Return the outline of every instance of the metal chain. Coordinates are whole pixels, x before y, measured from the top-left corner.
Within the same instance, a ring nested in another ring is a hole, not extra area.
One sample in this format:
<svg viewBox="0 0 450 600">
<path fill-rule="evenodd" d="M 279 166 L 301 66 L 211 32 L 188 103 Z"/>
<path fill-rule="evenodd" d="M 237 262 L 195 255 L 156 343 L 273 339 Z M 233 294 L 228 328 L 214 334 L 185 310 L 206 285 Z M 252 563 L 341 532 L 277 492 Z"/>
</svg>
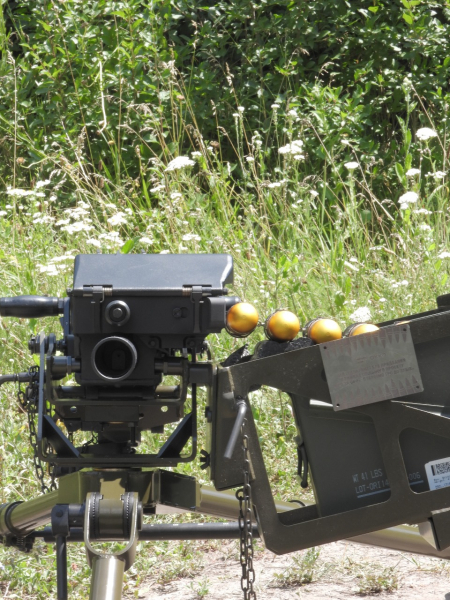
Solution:
<svg viewBox="0 0 450 600">
<path fill-rule="evenodd" d="M 38 455 L 38 449 L 36 427 L 35 423 L 38 410 L 39 384 L 39 367 L 32 367 L 30 370 L 31 380 L 24 392 L 19 385 L 18 394 L 18 401 L 23 410 L 27 412 L 30 444 L 33 450 L 33 459 L 36 476 L 40 484 L 41 490 L 43 494 L 57 489 L 54 471 L 52 468 L 51 477 L 51 482 L 49 486 L 45 483 L 45 472 L 44 467 Z"/>
<path fill-rule="evenodd" d="M 253 546 L 252 523 L 252 501 L 250 479 L 250 466 L 248 450 L 248 435 L 243 433 L 246 421 L 245 419 L 241 431 L 243 435 L 242 439 L 243 443 L 242 445 L 244 456 L 243 472 L 244 476 L 244 487 L 240 489 L 236 492 L 236 497 L 239 502 L 239 517 L 240 541 L 240 562 L 242 570 L 241 583 L 241 587 L 244 596 L 244 600 L 256 600 L 256 593 L 253 588 L 255 580 L 255 572 L 253 566 L 253 559 L 254 555 Z"/>
</svg>

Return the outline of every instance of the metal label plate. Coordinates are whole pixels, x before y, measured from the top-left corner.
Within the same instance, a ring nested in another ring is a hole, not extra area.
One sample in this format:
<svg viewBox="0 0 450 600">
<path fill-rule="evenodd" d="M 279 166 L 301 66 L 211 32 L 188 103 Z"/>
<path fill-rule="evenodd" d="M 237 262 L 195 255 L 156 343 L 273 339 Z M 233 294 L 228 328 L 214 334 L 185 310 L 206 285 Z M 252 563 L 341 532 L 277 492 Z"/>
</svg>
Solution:
<svg viewBox="0 0 450 600">
<path fill-rule="evenodd" d="M 409 325 L 404 324 L 384 327 L 377 331 L 319 345 L 334 410 L 338 411 L 422 392 L 423 387 Z"/>
</svg>

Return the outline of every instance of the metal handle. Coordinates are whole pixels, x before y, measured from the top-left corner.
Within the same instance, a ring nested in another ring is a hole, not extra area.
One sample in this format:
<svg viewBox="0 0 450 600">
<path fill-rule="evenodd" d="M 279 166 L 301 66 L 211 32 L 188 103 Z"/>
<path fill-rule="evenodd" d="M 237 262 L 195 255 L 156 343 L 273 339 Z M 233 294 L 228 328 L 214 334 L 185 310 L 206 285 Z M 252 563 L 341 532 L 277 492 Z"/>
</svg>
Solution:
<svg viewBox="0 0 450 600">
<path fill-rule="evenodd" d="M 247 410 L 247 402 L 243 399 L 241 399 L 236 402 L 237 411 L 238 410 L 234 425 L 224 454 L 224 459 L 231 459 L 239 436 L 242 425 L 244 421 Z"/>
<path fill-rule="evenodd" d="M 0 298 L 0 316 L 9 316 L 23 318 L 38 318 L 48 316 L 55 316 L 63 313 L 64 309 L 63 305 L 63 301 L 55 297 L 24 295 L 25 296 L 7 297 Z"/>
</svg>

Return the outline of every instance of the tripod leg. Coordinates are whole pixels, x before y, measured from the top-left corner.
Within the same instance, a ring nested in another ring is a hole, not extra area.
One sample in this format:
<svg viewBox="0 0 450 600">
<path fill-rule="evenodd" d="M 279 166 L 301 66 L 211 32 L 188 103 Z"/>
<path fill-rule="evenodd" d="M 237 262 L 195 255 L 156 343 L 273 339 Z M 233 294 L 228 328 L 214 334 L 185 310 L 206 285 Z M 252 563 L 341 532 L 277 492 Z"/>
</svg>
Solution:
<svg viewBox="0 0 450 600">
<path fill-rule="evenodd" d="M 62 535 L 56 535 L 56 551 L 57 573 L 57 600 L 68 600 L 67 571 L 67 544 L 66 537 Z"/>
<path fill-rule="evenodd" d="M 121 600 L 122 594 L 123 581 L 125 566 L 125 562 L 115 556 L 106 556 L 94 556 L 92 559 L 92 572 L 90 596 L 90 600 Z"/>
</svg>

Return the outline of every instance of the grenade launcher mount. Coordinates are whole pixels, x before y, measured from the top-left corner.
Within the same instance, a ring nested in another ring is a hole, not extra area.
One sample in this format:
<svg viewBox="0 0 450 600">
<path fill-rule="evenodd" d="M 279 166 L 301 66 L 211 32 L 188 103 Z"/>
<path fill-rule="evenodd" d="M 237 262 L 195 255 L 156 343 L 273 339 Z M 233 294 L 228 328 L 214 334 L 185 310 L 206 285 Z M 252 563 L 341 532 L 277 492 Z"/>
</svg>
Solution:
<svg viewBox="0 0 450 600">
<path fill-rule="evenodd" d="M 436 309 L 378 324 L 379 331 L 318 344 L 306 337 L 289 342 L 258 342 L 252 355 L 241 347 L 219 366 L 213 364 L 205 338 L 227 327 L 227 312 L 241 300 L 228 294 L 227 284 L 232 283 L 233 267 L 230 255 L 80 255 L 75 258 L 73 287 L 67 290 L 67 297 L 23 296 L 0 299 L 0 316 L 24 318 L 59 317 L 63 336 L 43 332 L 29 340 L 29 350 L 39 356 L 39 365 L 24 372 L 0 377 L 0 385 L 8 381 L 27 384 L 21 403 L 28 412 L 36 469 L 44 489 L 42 464 L 47 462 L 53 483 L 58 478 L 60 485 L 37 499 L 0 505 L 0 535 L 5 543 L 28 551 L 37 537 L 56 543 L 58 600 L 67 599 L 66 542 L 84 542 L 92 570 L 91 600 L 120 600 L 124 570 L 132 566 L 137 540 L 231 538 L 243 535 L 238 526 L 239 504 L 230 489 L 249 486 L 255 521 L 249 532 L 261 537 L 267 547 L 278 555 L 346 538 L 450 559 L 450 295 L 438 297 Z M 268 385 L 289 394 L 298 433 L 293 450 L 298 456 L 298 473 L 302 487 L 311 482 L 315 503 L 302 506 L 274 501 L 251 408 L 251 393 Z M 207 389 L 207 445 L 200 457 L 214 487 L 201 486 L 194 478 L 166 469 L 197 458 L 197 386 Z M 230 524 L 143 525 L 143 516 L 175 511 L 194 511 L 231 519 Z M 121 553 L 101 554 L 91 543 L 106 540 L 127 541 Z M 142 432 L 164 436 L 165 425 L 173 430 L 154 453 L 155 438 Z M 243 467 L 243 439 L 249 455 L 247 472 Z M 400 524 L 419 524 L 420 534 Z M 77 437 L 90 439 L 77 444 Z"/>
</svg>

